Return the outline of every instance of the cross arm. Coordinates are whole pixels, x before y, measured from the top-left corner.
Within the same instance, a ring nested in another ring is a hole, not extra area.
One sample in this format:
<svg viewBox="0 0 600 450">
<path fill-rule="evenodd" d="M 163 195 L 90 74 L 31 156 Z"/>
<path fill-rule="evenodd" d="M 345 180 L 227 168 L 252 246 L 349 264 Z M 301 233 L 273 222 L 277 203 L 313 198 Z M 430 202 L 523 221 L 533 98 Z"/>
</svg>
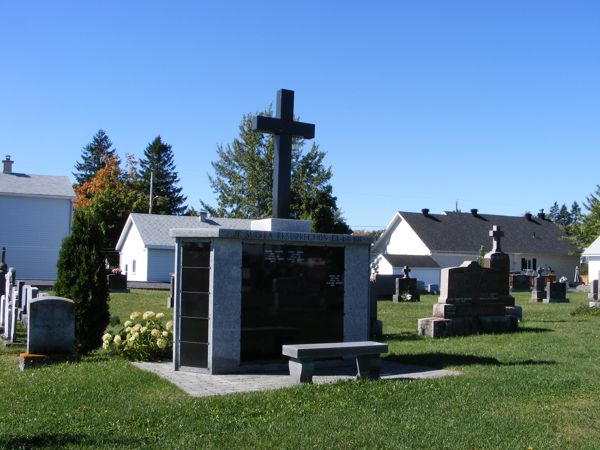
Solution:
<svg viewBox="0 0 600 450">
<path fill-rule="evenodd" d="M 312 124 L 294 121 L 289 121 L 271 117 L 263 116 L 254 116 L 252 122 L 252 130 L 257 131 L 270 133 L 278 135 L 285 134 L 301 137 L 305 139 L 313 139 L 315 134 L 315 125 Z"/>
</svg>

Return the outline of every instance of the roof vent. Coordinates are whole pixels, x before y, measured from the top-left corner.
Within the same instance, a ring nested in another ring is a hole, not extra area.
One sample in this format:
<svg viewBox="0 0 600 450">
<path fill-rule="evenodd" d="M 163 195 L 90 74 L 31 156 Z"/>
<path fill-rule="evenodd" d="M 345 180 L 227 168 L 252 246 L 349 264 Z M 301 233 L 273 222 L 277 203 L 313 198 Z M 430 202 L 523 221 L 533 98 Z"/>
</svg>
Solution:
<svg viewBox="0 0 600 450">
<path fill-rule="evenodd" d="M 532 220 L 532 214 L 530 212 L 526 212 L 525 215 L 524 215 L 527 220 L 530 221 Z"/>
<path fill-rule="evenodd" d="M 545 220 L 546 216 L 544 212 L 544 209 L 540 209 L 539 213 L 538 211 L 537 217 L 543 220 Z"/>
<path fill-rule="evenodd" d="M 206 222 L 207 220 L 208 215 L 207 211 L 200 211 L 199 214 L 199 218 L 201 222 Z"/>
<path fill-rule="evenodd" d="M 474 217 L 478 217 L 478 209 L 471 209 L 471 211 L 470 209 L 471 213 Z"/>
<path fill-rule="evenodd" d="M 429 217 L 429 211 L 431 211 L 427 208 L 424 208 L 420 211 L 422 211 L 422 213 L 425 217 Z"/>
<path fill-rule="evenodd" d="M 2 161 L 3 163 L 3 173 L 8 174 L 12 174 L 12 166 L 14 161 L 11 160 L 11 156 L 10 155 L 6 155 L 6 159 Z"/>
</svg>

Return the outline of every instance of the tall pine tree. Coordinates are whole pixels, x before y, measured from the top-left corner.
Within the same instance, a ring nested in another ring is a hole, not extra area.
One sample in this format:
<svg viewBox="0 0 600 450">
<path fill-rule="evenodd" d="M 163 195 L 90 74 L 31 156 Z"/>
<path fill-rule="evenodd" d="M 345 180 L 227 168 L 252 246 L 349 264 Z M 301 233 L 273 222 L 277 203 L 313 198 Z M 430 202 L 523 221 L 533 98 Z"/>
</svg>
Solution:
<svg viewBox="0 0 600 450">
<path fill-rule="evenodd" d="M 112 143 L 105 131 L 100 129 L 93 138 L 91 142 L 82 148 L 82 161 L 75 164 L 75 168 L 77 172 L 73 174 L 76 180 L 76 184 L 80 185 L 91 180 L 98 170 L 102 168 L 106 159 L 119 158 L 116 153 L 116 149 L 112 148 Z"/>
<path fill-rule="evenodd" d="M 164 143 L 159 135 L 147 146 L 144 152 L 144 156 L 139 162 L 140 169 L 138 175 L 141 186 L 149 199 L 151 175 L 153 172 L 153 195 L 152 214 L 179 215 L 184 213 L 186 209 L 185 201 L 186 197 L 181 194 L 182 188 L 177 186 L 179 182 L 178 175 L 175 169 L 174 158 L 171 145 Z"/>
<path fill-rule="evenodd" d="M 264 218 L 272 215 L 272 165 L 274 153 L 274 141 L 272 136 L 252 131 L 252 115 L 248 114 L 243 117 L 239 127 L 239 135 L 230 145 L 217 147 L 218 160 L 211 163 L 215 172 L 215 176 L 209 176 L 210 185 L 217 196 L 217 207 L 212 207 L 201 200 L 201 206 L 214 216 L 244 218 Z M 311 220 L 314 231 L 345 234 L 351 232 L 337 206 L 337 198 L 333 196 L 330 181 L 332 174 L 331 168 L 323 165 L 325 153 L 319 150 L 318 145 L 313 143 L 308 153 L 303 152 L 304 141 L 296 139 L 292 150 L 290 206 L 290 218 Z M 269 116 L 273 113 L 269 110 L 260 114 Z"/>
</svg>

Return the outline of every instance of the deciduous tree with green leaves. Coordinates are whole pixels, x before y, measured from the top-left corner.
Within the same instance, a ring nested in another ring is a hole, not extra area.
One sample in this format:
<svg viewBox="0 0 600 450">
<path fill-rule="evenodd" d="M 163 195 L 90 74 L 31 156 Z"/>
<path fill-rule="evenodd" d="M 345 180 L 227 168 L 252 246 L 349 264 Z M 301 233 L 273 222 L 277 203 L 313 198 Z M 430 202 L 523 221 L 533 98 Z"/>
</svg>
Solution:
<svg viewBox="0 0 600 450">
<path fill-rule="evenodd" d="M 584 208 L 587 210 L 587 214 L 580 212 L 579 220 L 571 226 L 570 240 L 581 250 L 582 250 L 589 246 L 600 234 L 600 185 L 597 185 L 595 191 L 588 196 L 583 204 Z"/>
<path fill-rule="evenodd" d="M 153 194 L 152 214 L 158 214 L 181 215 L 186 211 L 186 197 L 181 194 L 182 188 L 178 186 L 179 180 L 175 167 L 173 151 L 172 146 L 162 141 L 161 137 L 157 136 L 146 148 L 144 152 L 144 157 L 140 159 L 138 176 L 141 188 L 145 194 L 149 204 L 151 173 L 153 173 Z"/>
<path fill-rule="evenodd" d="M 252 131 L 252 114 L 244 115 L 239 126 L 239 136 L 226 146 L 221 145 L 217 147 L 217 160 L 211 163 L 215 173 L 214 176 L 209 175 L 209 182 L 217 198 L 217 206 L 214 207 L 201 200 L 201 206 L 214 216 L 242 218 L 264 218 L 272 215 L 272 204 L 274 140 L 273 136 Z M 333 195 L 331 183 L 332 169 L 323 165 L 325 152 L 319 150 L 318 144 L 313 143 L 307 153 L 303 153 L 304 141 L 300 139 L 295 139 L 292 151 L 290 198 L 290 218 L 303 219 L 311 220 L 314 231 L 345 234 L 351 232 L 337 206 L 337 198 Z M 272 117 L 272 111 L 268 110 L 258 114 Z"/>
<path fill-rule="evenodd" d="M 75 164 L 75 168 L 77 172 L 73 173 L 76 180 L 76 184 L 80 185 L 91 180 L 98 170 L 102 168 L 106 157 L 113 158 L 117 158 L 116 149 L 112 148 L 112 143 L 105 131 L 100 129 L 93 138 L 90 143 L 83 147 L 82 152 L 82 161 Z"/>
</svg>

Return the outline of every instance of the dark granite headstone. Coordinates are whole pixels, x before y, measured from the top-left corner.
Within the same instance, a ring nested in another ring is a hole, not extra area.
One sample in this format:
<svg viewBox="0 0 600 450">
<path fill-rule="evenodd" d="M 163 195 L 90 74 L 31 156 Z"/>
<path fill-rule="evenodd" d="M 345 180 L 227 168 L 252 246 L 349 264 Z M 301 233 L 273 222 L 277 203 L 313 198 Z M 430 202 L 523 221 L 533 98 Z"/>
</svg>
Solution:
<svg viewBox="0 0 600 450">
<path fill-rule="evenodd" d="M 588 298 L 591 301 L 598 301 L 599 296 L 598 293 L 598 288 L 599 280 L 598 279 L 594 280 L 593 280 L 591 284 L 591 289 Z"/>
<path fill-rule="evenodd" d="M 546 288 L 546 298 L 542 301 L 545 303 L 566 303 L 570 301 L 566 298 L 567 284 L 563 282 L 548 282 Z"/>
<path fill-rule="evenodd" d="M 511 289 L 514 291 L 529 291 L 531 288 L 531 277 L 527 275 L 519 274 L 512 274 L 511 277 Z"/>
<path fill-rule="evenodd" d="M 411 270 L 408 266 L 404 266 L 403 271 L 403 276 L 400 278 L 396 278 L 395 283 L 395 292 L 393 296 L 393 301 L 395 302 L 420 301 L 420 297 L 419 292 L 417 286 L 417 280 L 414 278 L 410 278 L 409 274 Z"/>
</svg>

